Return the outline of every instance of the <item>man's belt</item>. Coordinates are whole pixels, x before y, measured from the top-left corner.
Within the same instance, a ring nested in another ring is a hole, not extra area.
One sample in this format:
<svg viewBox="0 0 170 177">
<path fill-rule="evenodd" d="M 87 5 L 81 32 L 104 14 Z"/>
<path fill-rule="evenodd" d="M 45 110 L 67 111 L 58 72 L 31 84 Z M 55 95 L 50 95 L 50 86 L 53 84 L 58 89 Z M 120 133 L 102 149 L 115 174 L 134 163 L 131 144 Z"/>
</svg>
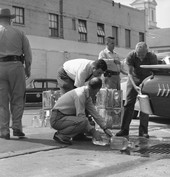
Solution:
<svg viewBox="0 0 170 177">
<path fill-rule="evenodd" d="M 104 74 L 104 77 L 111 77 L 113 75 L 119 75 L 120 73 L 120 72 L 108 70 L 106 70 Z"/>
<path fill-rule="evenodd" d="M 2 57 L 0 58 L 0 62 L 4 62 L 17 61 L 21 61 L 23 64 L 23 60 L 22 56 L 10 55 L 8 56 Z"/>
<path fill-rule="evenodd" d="M 63 116 L 63 117 L 68 116 L 76 116 L 76 114 L 65 114 L 60 111 L 57 109 L 56 108 L 57 113 Z"/>
</svg>

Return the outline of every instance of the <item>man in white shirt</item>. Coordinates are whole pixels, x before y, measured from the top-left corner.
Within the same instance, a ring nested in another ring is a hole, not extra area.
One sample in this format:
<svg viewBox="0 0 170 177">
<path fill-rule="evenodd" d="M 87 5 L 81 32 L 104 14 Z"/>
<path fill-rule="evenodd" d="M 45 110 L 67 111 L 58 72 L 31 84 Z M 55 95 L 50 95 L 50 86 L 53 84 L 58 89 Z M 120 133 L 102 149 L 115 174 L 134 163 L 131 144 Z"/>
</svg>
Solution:
<svg viewBox="0 0 170 177">
<path fill-rule="evenodd" d="M 71 145 L 72 143 L 72 138 L 77 135 L 81 133 L 86 133 L 91 134 L 93 138 L 97 140 L 101 140 L 101 136 L 99 132 L 93 127 L 95 126 L 91 126 L 86 115 L 85 110 L 87 110 L 93 117 L 96 122 L 104 131 L 104 132 L 110 136 L 112 136 L 111 131 L 106 128 L 106 124 L 105 119 L 100 116 L 96 110 L 91 97 L 95 96 L 102 86 L 102 81 L 99 77 L 95 77 L 89 81 L 87 86 L 83 86 L 70 91 L 61 96 L 56 103 L 52 111 L 52 114 L 50 122 L 51 122 L 51 127 L 58 131 L 54 134 L 54 135 L 53 139 L 58 142 L 61 143 Z"/>
<path fill-rule="evenodd" d="M 95 61 L 86 59 L 78 58 L 80 59 L 76 59 L 70 60 L 65 62 L 61 68 L 59 70 L 57 76 L 58 85 L 60 89 L 62 94 L 67 92 L 77 87 L 81 87 L 81 86 L 85 85 L 85 82 L 90 80 L 93 77 L 100 77 L 107 69 L 107 65 L 105 61 L 103 60 L 97 60 Z"/>
<path fill-rule="evenodd" d="M 127 75 L 127 74 L 124 70 L 120 61 L 120 58 L 117 53 L 114 52 L 115 43 L 114 39 L 114 37 L 110 37 L 110 36 L 106 38 L 106 48 L 99 53 L 99 55 L 98 59 L 103 59 L 107 64 L 107 69 L 108 67 L 106 74 L 105 72 L 105 77 L 103 78 L 104 86 L 106 86 L 108 88 L 120 90 L 120 72 Z"/>
</svg>

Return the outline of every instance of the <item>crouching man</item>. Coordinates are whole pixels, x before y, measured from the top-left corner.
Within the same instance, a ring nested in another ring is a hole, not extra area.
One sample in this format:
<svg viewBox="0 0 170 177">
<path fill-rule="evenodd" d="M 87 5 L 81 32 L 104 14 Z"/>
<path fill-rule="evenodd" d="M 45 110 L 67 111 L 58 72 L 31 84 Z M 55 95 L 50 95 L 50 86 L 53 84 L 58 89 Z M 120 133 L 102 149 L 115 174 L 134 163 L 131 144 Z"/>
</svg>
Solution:
<svg viewBox="0 0 170 177">
<path fill-rule="evenodd" d="M 101 140 L 101 136 L 99 131 L 98 131 L 91 125 L 86 116 L 85 110 L 89 112 L 90 115 L 92 115 L 95 121 L 104 131 L 104 132 L 110 136 L 112 136 L 111 131 L 107 129 L 106 128 L 106 123 L 104 119 L 100 116 L 96 110 L 91 98 L 95 96 L 102 86 L 102 81 L 99 77 L 94 77 L 94 78 L 90 80 L 87 86 L 83 86 L 70 91 L 61 96 L 57 101 L 52 111 L 51 121 L 50 119 L 51 127 L 58 131 L 54 134 L 54 135 L 53 139 L 58 142 L 61 143 L 71 145 L 72 143 L 72 138 L 78 134 L 83 133 L 87 133 L 97 140 Z"/>
</svg>

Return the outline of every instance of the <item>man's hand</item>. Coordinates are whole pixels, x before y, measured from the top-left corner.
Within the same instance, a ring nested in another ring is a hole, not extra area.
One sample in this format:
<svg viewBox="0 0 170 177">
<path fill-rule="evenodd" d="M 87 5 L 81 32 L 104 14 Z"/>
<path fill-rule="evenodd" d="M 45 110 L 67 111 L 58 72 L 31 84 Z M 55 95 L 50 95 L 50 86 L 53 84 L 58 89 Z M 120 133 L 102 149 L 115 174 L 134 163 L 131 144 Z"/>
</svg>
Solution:
<svg viewBox="0 0 170 177">
<path fill-rule="evenodd" d="M 105 129 L 104 131 L 106 134 L 107 135 L 110 137 L 114 136 L 113 135 L 112 133 L 109 129 Z"/>
<path fill-rule="evenodd" d="M 26 78 L 29 78 L 31 74 L 31 71 L 30 73 L 31 69 L 30 66 L 28 69 L 26 66 L 25 71 Z"/>
<path fill-rule="evenodd" d="M 102 141 L 101 133 L 97 130 L 94 130 L 92 135 L 95 140 L 98 141 Z"/>
<path fill-rule="evenodd" d="M 114 60 L 114 63 L 117 65 L 121 65 L 121 62 L 118 60 Z"/>
<path fill-rule="evenodd" d="M 139 93 L 137 94 L 141 94 L 141 88 L 139 86 L 135 86 L 135 90 Z"/>
</svg>

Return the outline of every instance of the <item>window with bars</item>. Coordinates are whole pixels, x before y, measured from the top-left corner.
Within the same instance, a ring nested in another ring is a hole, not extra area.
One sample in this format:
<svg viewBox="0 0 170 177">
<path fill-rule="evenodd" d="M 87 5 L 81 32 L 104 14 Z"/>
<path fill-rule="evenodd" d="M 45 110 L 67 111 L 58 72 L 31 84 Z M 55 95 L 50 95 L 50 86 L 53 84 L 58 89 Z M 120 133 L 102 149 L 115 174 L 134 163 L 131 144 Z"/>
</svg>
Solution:
<svg viewBox="0 0 170 177">
<path fill-rule="evenodd" d="M 87 34 L 86 21 L 84 20 L 80 20 L 79 18 L 78 22 L 79 26 L 78 25 L 79 39 L 81 41 L 87 41 Z"/>
<path fill-rule="evenodd" d="M 130 48 L 131 46 L 131 39 L 130 30 L 129 29 L 125 29 L 125 46 L 126 48 Z"/>
<path fill-rule="evenodd" d="M 105 35 L 104 28 L 104 24 L 98 23 L 97 24 L 97 31 L 98 43 L 100 44 L 104 44 L 105 42 Z"/>
<path fill-rule="evenodd" d="M 112 26 L 112 36 L 114 37 L 115 41 L 115 46 L 118 46 L 118 27 L 114 26 Z"/>
<path fill-rule="evenodd" d="M 145 40 L 145 38 L 144 33 L 140 32 L 139 33 L 139 42 L 144 42 Z"/>
<path fill-rule="evenodd" d="M 24 8 L 15 6 L 13 6 L 14 12 L 14 13 L 16 16 L 14 20 L 13 19 L 13 23 L 17 24 L 21 24 L 24 25 L 25 24 L 24 13 Z"/>
<path fill-rule="evenodd" d="M 56 14 L 51 14 L 50 12 L 49 17 L 49 36 L 54 37 L 59 37 L 59 28 L 58 15 Z"/>
</svg>

